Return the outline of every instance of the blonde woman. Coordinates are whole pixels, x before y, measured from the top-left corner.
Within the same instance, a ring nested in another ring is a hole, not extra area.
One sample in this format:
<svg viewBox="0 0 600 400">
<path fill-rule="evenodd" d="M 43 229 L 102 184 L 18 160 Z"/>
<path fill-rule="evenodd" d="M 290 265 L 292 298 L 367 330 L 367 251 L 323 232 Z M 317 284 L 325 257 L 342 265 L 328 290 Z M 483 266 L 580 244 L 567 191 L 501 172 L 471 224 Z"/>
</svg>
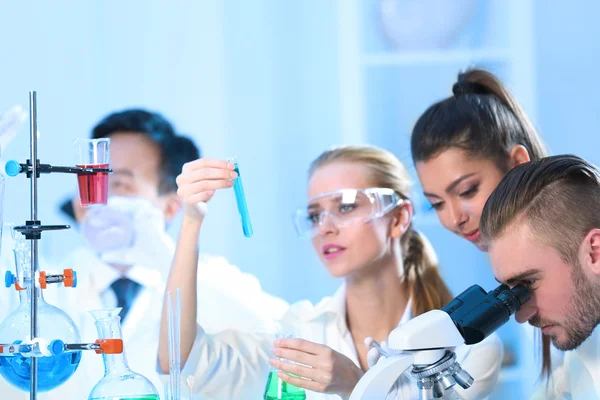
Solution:
<svg viewBox="0 0 600 400">
<path fill-rule="evenodd" d="M 297 211 L 296 227 L 300 233 L 310 235 L 314 249 L 331 275 L 343 279 L 344 283 L 337 292 L 314 306 L 306 301 L 293 305 L 281 321 L 284 330 L 292 329 L 297 338 L 273 340 L 270 335 L 229 331 L 209 336 L 196 324 L 194 283 L 196 271 L 197 237 L 204 216 L 196 210 L 186 215 L 167 289 L 182 287 L 182 362 L 192 354 L 194 364 L 185 367 L 195 371 L 196 391 L 217 399 L 258 399 L 262 396 L 269 368 L 276 367 L 282 380 L 307 389 L 307 400 L 346 399 L 367 368 L 367 349 L 363 342 L 368 336 L 382 342 L 399 324 L 427 311 L 443 307 L 452 298 L 435 265 L 435 256 L 412 224 L 413 211 L 409 196 L 410 181 L 406 170 L 396 157 L 382 149 L 364 146 L 337 147 L 323 153 L 310 166 L 306 206 Z M 225 161 L 201 159 L 186 165 L 178 178 L 179 194 L 190 209 L 200 202 L 208 202 L 218 189 L 232 187 L 233 165 Z M 475 386 L 459 394 L 468 399 L 485 399 L 497 382 L 502 354 L 501 342 L 493 336 L 478 345 L 457 349 L 459 361 L 475 378 Z M 396 385 L 398 399 L 418 398 L 417 385 L 403 376 Z M 163 312 L 159 361 L 164 372 L 168 371 L 167 320 Z M 281 362 L 280 357 L 297 363 Z"/>
</svg>

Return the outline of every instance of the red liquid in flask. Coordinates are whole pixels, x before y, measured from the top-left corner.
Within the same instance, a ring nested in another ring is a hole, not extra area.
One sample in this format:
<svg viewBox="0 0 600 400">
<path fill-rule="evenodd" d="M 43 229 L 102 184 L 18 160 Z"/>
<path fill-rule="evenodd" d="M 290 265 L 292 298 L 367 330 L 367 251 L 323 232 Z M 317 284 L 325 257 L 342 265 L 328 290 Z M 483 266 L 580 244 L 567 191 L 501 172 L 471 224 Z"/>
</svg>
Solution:
<svg viewBox="0 0 600 400">
<path fill-rule="evenodd" d="M 84 207 L 92 205 L 106 205 L 108 196 L 108 172 L 98 172 L 94 173 L 86 173 L 78 174 L 78 183 L 81 206 Z M 85 168 L 108 168 L 110 164 L 79 164 L 78 167 Z"/>
</svg>

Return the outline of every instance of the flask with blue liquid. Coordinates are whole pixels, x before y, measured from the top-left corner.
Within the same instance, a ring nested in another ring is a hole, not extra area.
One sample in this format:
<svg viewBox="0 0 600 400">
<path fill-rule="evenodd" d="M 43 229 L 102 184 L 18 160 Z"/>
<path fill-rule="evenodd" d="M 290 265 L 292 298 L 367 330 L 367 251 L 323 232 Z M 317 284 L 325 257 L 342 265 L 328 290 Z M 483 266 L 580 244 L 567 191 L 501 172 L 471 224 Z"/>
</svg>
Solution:
<svg viewBox="0 0 600 400">
<path fill-rule="evenodd" d="M 41 288 L 34 288 L 31 273 L 31 242 L 25 240 L 20 233 L 12 231 L 15 242 L 14 254 L 17 272 L 16 277 L 8 270 L 5 276 L 5 290 L 17 290 L 21 302 L 18 307 L 0 323 L 0 343 L 7 344 L 13 344 L 31 341 L 30 332 L 30 309 L 33 296 L 37 296 L 38 308 L 38 337 L 50 341 L 58 339 L 66 343 L 80 343 L 79 331 L 71 318 L 63 311 L 45 302 Z M 82 356 L 81 351 L 74 351 L 37 357 L 38 363 L 38 391 L 44 392 L 54 389 L 62 384 L 74 374 L 78 367 Z M 0 357 L 0 375 L 11 384 L 27 393 L 30 389 L 31 373 L 31 356 L 16 353 L 15 355 Z"/>
</svg>

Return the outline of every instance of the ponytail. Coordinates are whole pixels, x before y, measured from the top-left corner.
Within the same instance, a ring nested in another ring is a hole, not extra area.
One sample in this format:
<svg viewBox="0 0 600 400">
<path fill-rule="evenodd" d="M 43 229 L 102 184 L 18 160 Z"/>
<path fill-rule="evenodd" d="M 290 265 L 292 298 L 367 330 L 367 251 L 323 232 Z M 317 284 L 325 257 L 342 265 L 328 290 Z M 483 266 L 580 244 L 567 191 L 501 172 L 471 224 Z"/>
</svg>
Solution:
<svg viewBox="0 0 600 400">
<path fill-rule="evenodd" d="M 517 145 L 522 145 L 527 151 L 531 160 L 536 160 L 548 155 L 546 148 L 531 122 L 519 104 L 500 80 L 490 72 L 479 69 L 471 69 L 458 75 L 458 79 L 452 89 L 454 95 L 434 104 L 427 109 L 416 122 L 411 137 L 411 154 L 414 162 L 427 161 L 447 149 L 456 148 L 466 151 L 469 155 L 493 161 L 504 171 L 508 170 L 510 152 Z"/>
<path fill-rule="evenodd" d="M 404 274 L 403 278 L 409 283 L 412 291 L 412 310 L 413 316 L 419 315 L 431 310 L 441 308 L 450 302 L 453 298 L 448 288 L 439 274 L 437 266 L 437 259 L 433 250 L 426 238 L 410 227 L 403 237 L 407 238 L 404 253 Z"/>
<path fill-rule="evenodd" d="M 490 94 L 496 97 L 514 115 L 522 130 L 525 143 L 520 143 L 526 147 L 532 160 L 536 160 L 548 155 L 546 147 L 538 136 L 532 123 L 521 106 L 507 88 L 496 76 L 489 72 L 481 69 L 471 69 L 459 74 L 457 82 L 453 85 L 453 91 L 456 97 L 455 87 L 460 87 L 461 84 L 473 84 L 478 85 L 485 90 L 482 94 Z"/>
</svg>

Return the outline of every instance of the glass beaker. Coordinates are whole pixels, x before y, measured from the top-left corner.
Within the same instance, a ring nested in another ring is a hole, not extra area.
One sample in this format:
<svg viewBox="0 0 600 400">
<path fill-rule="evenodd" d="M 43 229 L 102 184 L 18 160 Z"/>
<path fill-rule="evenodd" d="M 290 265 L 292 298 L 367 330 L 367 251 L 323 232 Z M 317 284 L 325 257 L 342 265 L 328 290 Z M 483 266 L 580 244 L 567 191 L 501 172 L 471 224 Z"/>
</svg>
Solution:
<svg viewBox="0 0 600 400">
<path fill-rule="evenodd" d="M 80 202 L 82 207 L 86 207 L 96 205 L 106 205 L 108 197 L 108 172 L 86 172 L 86 173 L 77 173 Z M 100 139 L 80 139 L 75 142 L 77 157 L 77 166 L 83 168 L 108 168 L 110 160 L 110 138 L 102 138 Z"/>
<path fill-rule="evenodd" d="M 263 400 L 306 400 L 306 394 L 305 389 L 299 388 L 284 381 L 279 378 L 277 369 L 271 367 L 268 377 Z M 276 339 L 285 338 L 289 338 L 293 336 L 288 334 L 276 333 Z M 280 360 L 287 362 L 292 362 L 285 359 L 280 358 Z"/>
<path fill-rule="evenodd" d="M 59 339 L 67 343 L 80 343 L 80 338 L 78 329 L 70 317 L 63 311 L 45 302 L 41 289 L 33 286 L 31 276 L 31 242 L 27 240 L 18 232 L 12 231 L 15 242 L 14 252 L 17 269 L 17 280 L 14 284 L 18 287 L 20 304 L 12 313 L 8 315 L 0 325 L 0 343 L 11 344 L 18 342 L 26 342 L 31 340 L 30 322 L 31 318 L 30 307 L 33 295 L 37 296 L 38 308 L 38 338 L 43 338 L 49 341 Z M 38 391 L 43 392 L 51 390 L 62 384 L 74 374 L 78 367 L 82 356 L 81 351 L 74 351 L 51 356 L 38 357 Z M 9 357 L 0 357 L 0 373 L 8 382 L 22 390 L 29 391 L 31 376 L 30 372 L 31 358 L 17 354 Z"/>
<path fill-rule="evenodd" d="M 159 400 L 158 392 L 151 382 L 145 377 L 133 371 L 129 368 L 124 349 L 122 354 L 102 354 L 105 370 L 104 377 L 94 386 L 87 400 Z M 122 339 L 120 320 L 119 314 L 122 308 L 116 308 L 114 309 L 95 310 L 89 312 L 95 320 L 99 339 Z"/>
</svg>

